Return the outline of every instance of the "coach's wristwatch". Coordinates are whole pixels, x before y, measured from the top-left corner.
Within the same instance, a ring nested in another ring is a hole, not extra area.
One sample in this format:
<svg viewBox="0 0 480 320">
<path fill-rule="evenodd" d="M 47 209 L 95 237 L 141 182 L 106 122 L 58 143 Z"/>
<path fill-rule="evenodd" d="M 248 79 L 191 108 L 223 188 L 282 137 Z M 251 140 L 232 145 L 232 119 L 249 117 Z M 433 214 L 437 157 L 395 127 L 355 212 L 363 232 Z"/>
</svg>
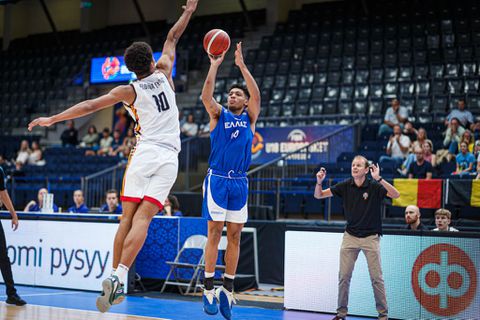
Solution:
<svg viewBox="0 0 480 320">
<path fill-rule="evenodd" d="M 379 183 L 384 179 L 381 177 L 377 180 L 375 181 L 378 183 Z"/>
</svg>

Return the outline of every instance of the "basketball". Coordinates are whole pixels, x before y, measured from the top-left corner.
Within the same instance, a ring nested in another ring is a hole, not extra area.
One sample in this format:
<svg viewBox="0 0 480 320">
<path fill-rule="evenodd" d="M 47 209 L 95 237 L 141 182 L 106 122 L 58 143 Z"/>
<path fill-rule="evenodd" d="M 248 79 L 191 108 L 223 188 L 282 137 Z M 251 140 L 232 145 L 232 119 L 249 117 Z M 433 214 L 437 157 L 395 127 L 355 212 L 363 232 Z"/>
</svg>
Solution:
<svg viewBox="0 0 480 320">
<path fill-rule="evenodd" d="M 203 41 L 204 48 L 207 53 L 214 56 L 217 56 L 228 50 L 230 46 L 230 38 L 228 34 L 224 31 L 220 29 L 213 29 L 206 34 Z"/>
</svg>

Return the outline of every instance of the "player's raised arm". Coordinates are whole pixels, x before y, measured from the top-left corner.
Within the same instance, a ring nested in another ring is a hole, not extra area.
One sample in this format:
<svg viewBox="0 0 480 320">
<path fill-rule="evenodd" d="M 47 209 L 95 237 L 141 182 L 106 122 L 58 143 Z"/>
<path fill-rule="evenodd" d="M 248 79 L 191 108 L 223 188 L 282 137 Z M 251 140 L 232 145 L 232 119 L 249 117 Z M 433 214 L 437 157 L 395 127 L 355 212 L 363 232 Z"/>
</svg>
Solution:
<svg viewBox="0 0 480 320">
<path fill-rule="evenodd" d="M 235 53 L 235 63 L 239 68 L 246 83 L 247 88 L 249 92 L 250 96 L 248 103 L 248 114 L 250 118 L 251 123 L 254 125 L 256 122 L 260 113 L 261 100 L 261 96 L 259 88 L 255 80 L 246 65 L 243 58 L 242 48 L 242 44 L 240 41 L 237 45 Z"/>
<path fill-rule="evenodd" d="M 201 98 L 204 105 L 206 109 L 209 114 L 211 119 L 216 119 L 220 116 L 221 110 L 221 105 L 217 103 L 213 97 L 215 86 L 216 76 L 220 65 L 223 61 L 226 51 L 219 56 L 215 56 L 209 55 L 210 60 L 211 64 L 202 90 Z"/>
<path fill-rule="evenodd" d="M 171 79 L 173 67 L 175 56 L 175 52 L 176 46 L 181 36 L 184 32 L 188 24 L 193 13 L 196 9 L 199 0 L 187 0 L 186 6 L 182 6 L 184 11 L 178 20 L 173 26 L 168 33 L 166 40 L 163 47 L 162 54 L 156 65 L 156 67 Z"/>
<path fill-rule="evenodd" d="M 133 89 L 130 85 L 123 85 L 112 89 L 109 93 L 94 99 L 84 101 L 77 104 L 58 114 L 48 117 L 43 117 L 37 118 L 30 122 L 27 129 L 30 131 L 36 126 L 44 126 L 48 127 L 58 122 L 78 118 L 111 106 L 120 102 L 124 102 L 131 105 L 135 98 L 135 93 Z"/>
</svg>

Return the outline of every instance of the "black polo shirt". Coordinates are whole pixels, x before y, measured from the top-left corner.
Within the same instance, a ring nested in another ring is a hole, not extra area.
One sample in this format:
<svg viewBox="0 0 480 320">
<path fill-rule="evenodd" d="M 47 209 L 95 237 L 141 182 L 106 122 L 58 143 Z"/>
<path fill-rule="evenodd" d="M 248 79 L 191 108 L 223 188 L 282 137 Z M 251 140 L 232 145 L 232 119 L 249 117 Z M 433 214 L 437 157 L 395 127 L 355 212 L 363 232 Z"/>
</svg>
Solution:
<svg viewBox="0 0 480 320">
<path fill-rule="evenodd" d="M 420 222 L 420 223 L 415 231 L 427 231 L 429 230 L 425 225 Z M 409 230 L 414 230 L 412 229 L 410 224 L 407 224 L 405 228 Z"/>
<path fill-rule="evenodd" d="M 357 187 L 352 177 L 331 187 L 332 194 L 342 198 L 345 217 L 347 221 L 346 230 L 349 234 L 358 237 L 365 237 L 377 234 L 382 235 L 382 220 L 381 213 L 382 201 L 387 194 L 387 190 L 380 184 L 370 179 L 366 178 L 363 184 L 359 187 Z"/>
</svg>

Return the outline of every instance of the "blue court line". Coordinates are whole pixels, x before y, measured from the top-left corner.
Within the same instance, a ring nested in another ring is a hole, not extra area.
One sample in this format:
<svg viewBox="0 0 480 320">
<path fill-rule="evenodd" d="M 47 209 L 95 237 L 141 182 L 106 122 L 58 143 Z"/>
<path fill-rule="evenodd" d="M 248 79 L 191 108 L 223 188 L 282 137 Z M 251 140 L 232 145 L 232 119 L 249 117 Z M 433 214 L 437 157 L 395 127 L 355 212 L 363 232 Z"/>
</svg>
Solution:
<svg viewBox="0 0 480 320">
<path fill-rule="evenodd" d="M 203 311 L 200 297 L 197 302 L 132 296 L 127 296 L 123 303 L 112 307 L 109 312 L 119 314 L 124 314 L 157 318 L 165 318 L 175 320 L 206 320 L 223 319 L 222 315 L 208 316 Z M 80 310 L 97 311 L 95 304 L 97 293 L 80 291 L 74 291 L 45 288 L 30 287 L 24 286 L 16 286 L 20 296 L 25 298 L 28 304 Z M 329 320 L 333 318 L 333 315 L 304 312 L 266 309 L 254 307 L 234 306 L 233 311 L 233 319 L 238 320 L 245 320 L 260 319 L 271 320 L 275 319 L 288 320 Z M 355 320 L 368 319 L 361 317 L 353 317 L 349 316 L 348 320 Z M 5 286 L 0 284 L 0 292 L 4 292 Z M 1 295 L 0 299 L 5 299 Z"/>
</svg>

